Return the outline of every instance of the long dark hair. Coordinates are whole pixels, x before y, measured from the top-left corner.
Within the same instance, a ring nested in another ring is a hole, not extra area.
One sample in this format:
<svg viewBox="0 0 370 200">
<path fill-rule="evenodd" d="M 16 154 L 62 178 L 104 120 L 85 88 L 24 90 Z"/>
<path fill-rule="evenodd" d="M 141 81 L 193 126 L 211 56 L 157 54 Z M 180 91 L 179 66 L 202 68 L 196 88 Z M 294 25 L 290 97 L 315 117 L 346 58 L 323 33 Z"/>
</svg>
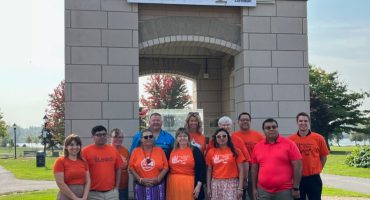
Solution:
<svg viewBox="0 0 370 200">
<path fill-rule="evenodd" d="M 237 157 L 238 155 L 233 144 L 231 140 L 231 138 L 229 132 L 225 129 L 221 128 L 216 130 L 212 137 L 214 145 L 215 148 L 219 148 L 219 143 L 218 145 L 216 135 L 220 132 L 225 132 L 227 135 L 228 140 L 227 142 L 227 146 L 229 147 L 233 154 L 233 157 Z"/>
</svg>

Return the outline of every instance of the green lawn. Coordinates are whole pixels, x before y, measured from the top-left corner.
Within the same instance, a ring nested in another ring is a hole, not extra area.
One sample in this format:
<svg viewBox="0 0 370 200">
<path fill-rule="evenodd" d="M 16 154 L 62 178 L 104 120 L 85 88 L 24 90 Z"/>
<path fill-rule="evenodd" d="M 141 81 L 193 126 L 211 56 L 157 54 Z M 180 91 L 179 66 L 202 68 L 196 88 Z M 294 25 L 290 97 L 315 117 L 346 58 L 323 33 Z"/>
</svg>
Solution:
<svg viewBox="0 0 370 200">
<path fill-rule="evenodd" d="M 29 158 L 24 158 L 20 157 L 22 158 L 12 159 L 14 158 L 8 159 L 0 159 L 0 165 L 4 167 L 6 169 L 10 171 L 19 179 L 40 180 L 54 180 L 52 167 L 56 158 L 50 157 L 46 157 L 46 166 L 44 167 L 36 167 L 36 159 L 35 157 Z"/>
<path fill-rule="evenodd" d="M 332 145 L 330 154 L 328 157 L 326 164 L 324 168 L 323 173 L 339 175 L 350 176 L 368 178 L 370 178 L 370 168 L 357 168 L 348 166 L 344 163 L 346 156 L 346 155 L 350 154 L 352 150 L 357 147 L 350 146 L 352 147 L 333 147 Z"/>
<path fill-rule="evenodd" d="M 26 151 L 43 151 L 43 148 L 29 147 L 18 147 L 16 148 L 17 152 L 17 157 L 23 157 L 23 152 Z M 4 147 L 0 147 L 0 158 L 2 157 L 1 155 L 7 155 L 11 157 L 14 157 L 15 152 L 15 148 L 13 147 L 14 148 Z"/>
<path fill-rule="evenodd" d="M 346 197 L 363 197 L 370 198 L 370 195 L 361 193 L 355 192 L 350 191 L 341 189 L 326 187 L 324 185 L 323 189 L 322 196 L 329 196 Z"/>
<path fill-rule="evenodd" d="M 45 200 L 56 199 L 57 192 L 60 191 L 57 189 L 51 189 L 47 190 L 41 191 L 28 192 L 24 193 L 12 194 L 1 196 L 0 195 L 0 200 L 40 200 Z"/>
</svg>

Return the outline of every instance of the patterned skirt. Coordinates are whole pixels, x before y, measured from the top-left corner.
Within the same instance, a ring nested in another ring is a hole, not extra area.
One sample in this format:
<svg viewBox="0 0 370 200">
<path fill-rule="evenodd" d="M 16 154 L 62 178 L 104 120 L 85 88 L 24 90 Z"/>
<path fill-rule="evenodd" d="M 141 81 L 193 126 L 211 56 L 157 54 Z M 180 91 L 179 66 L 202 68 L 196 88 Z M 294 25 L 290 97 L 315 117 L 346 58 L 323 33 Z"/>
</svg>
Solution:
<svg viewBox="0 0 370 200">
<path fill-rule="evenodd" d="M 237 198 L 237 190 L 239 182 L 237 178 L 233 178 L 229 179 L 212 179 L 211 182 L 211 191 L 212 189 L 211 196 L 211 200 L 236 200 Z"/>
<path fill-rule="evenodd" d="M 134 189 L 135 191 L 135 196 L 136 200 L 164 200 L 166 199 L 165 194 L 165 184 L 163 180 L 159 185 L 148 187 L 135 183 Z"/>
</svg>

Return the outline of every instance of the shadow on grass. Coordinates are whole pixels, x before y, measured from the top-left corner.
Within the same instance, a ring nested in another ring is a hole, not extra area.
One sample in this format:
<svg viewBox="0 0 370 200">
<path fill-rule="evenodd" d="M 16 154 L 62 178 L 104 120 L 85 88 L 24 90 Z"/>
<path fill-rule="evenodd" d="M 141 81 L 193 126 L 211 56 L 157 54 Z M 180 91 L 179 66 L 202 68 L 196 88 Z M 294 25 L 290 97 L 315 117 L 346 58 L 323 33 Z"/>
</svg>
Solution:
<svg viewBox="0 0 370 200">
<path fill-rule="evenodd" d="M 347 155 L 352 153 L 348 151 L 341 151 L 335 150 L 337 151 L 330 151 L 330 154 L 333 155 Z"/>
</svg>

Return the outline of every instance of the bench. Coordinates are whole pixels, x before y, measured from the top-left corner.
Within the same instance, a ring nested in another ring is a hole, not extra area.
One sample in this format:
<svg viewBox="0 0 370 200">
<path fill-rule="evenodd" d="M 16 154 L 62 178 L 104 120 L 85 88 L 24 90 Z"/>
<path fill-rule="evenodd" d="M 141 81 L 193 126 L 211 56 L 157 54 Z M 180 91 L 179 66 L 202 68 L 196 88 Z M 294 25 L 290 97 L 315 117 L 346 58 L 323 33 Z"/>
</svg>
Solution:
<svg viewBox="0 0 370 200">
<path fill-rule="evenodd" d="M 7 153 L 0 153 L 0 159 L 7 159 L 14 156 L 14 155 Z"/>
<path fill-rule="evenodd" d="M 23 152 L 23 156 L 26 157 L 36 157 L 36 151 L 31 151 L 27 150 Z"/>
</svg>

